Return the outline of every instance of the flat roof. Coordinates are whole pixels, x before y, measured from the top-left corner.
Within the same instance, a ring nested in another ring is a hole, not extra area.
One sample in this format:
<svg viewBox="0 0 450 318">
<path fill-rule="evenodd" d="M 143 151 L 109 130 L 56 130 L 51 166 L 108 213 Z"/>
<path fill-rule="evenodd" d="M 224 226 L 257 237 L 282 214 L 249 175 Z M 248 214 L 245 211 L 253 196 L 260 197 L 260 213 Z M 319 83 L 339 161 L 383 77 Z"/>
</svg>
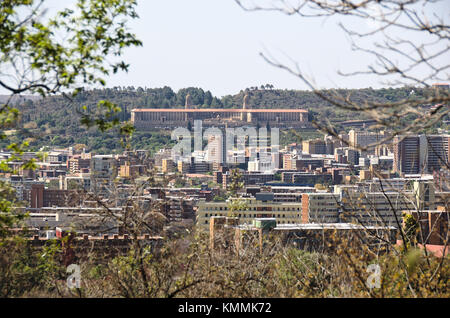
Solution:
<svg viewBox="0 0 450 318">
<path fill-rule="evenodd" d="M 365 226 L 349 223 L 299 223 L 295 224 L 278 224 L 273 230 L 283 231 L 284 230 L 325 230 L 329 229 L 344 230 L 365 230 L 363 229 L 372 230 L 397 230 L 397 228 L 393 226 Z M 241 224 L 236 227 L 241 229 L 245 229 L 249 230 L 256 229 L 252 224 Z"/>
<path fill-rule="evenodd" d="M 385 229 L 396 230 L 396 227 L 390 226 L 364 226 L 356 224 L 348 223 L 305 223 L 305 224 L 302 223 L 298 224 L 278 224 L 275 228 L 275 230 L 286 230 L 290 229 L 301 230 L 307 230 L 330 229 L 356 229 L 360 230 L 361 229 L 378 230 Z"/>
<path fill-rule="evenodd" d="M 242 112 L 259 113 L 257 112 L 268 113 L 284 112 L 295 113 L 307 113 L 308 111 L 304 109 L 222 109 L 224 108 L 218 109 L 196 109 L 164 108 L 142 108 L 138 109 L 134 109 L 130 112 L 173 112 L 190 113 L 201 112 L 199 113 L 216 112 L 234 112 L 238 113 Z"/>
</svg>

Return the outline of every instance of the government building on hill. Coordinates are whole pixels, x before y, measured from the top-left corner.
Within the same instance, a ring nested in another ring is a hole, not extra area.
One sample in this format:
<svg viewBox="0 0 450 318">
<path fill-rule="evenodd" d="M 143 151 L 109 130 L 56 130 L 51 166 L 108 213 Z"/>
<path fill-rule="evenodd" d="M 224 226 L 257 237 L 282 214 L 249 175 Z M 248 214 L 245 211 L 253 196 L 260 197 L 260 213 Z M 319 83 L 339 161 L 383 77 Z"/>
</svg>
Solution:
<svg viewBox="0 0 450 318">
<path fill-rule="evenodd" d="M 308 120 L 308 111 L 303 109 L 250 109 L 248 106 L 248 95 L 245 96 L 242 109 L 197 109 L 191 108 L 189 93 L 186 97 L 185 109 L 133 109 L 131 112 L 131 120 L 135 128 L 139 130 L 151 130 L 159 128 L 163 128 L 186 127 L 190 121 L 192 126 L 195 120 L 202 120 L 202 126 L 226 126 L 230 127 L 243 126 L 255 126 L 258 124 L 262 127 L 268 124 L 271 127 L 296 128 L 310 127 Z"/>
</svg>

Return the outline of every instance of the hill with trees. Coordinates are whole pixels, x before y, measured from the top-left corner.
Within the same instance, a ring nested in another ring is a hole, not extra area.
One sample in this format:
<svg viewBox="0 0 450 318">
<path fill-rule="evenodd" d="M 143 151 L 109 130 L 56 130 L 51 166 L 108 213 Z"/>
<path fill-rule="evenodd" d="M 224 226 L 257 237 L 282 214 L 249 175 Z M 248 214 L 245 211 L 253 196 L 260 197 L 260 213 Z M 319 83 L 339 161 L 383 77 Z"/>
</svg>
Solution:
<svg viewBox="0 0 450 318">
<path fill-rule="evenodd" d="M 312 116 L 319 118 L 329 118 L 334 122 L 338 122 L 351 119 L 363 119 L 364 115 L 360 113 L 352 113 L 341 110 L 328 103 L 311 91 L 274 89 L 273 85 L 267 84 L 260 87 L 253 87 L 247 88 L 234 95 L 227 95 L 220 98 L 214 95 L 209 91 L 194 87 L 184 88 L 176 92 L 169 87 L 156 88 L 128 87 L 118 87 L 101 89 L 83 90 L 73 97 L 61 95 L 38 99 L 17 99 L 15 105 L 21 112 L 20 133 L 16 136 L 18 140 L 27 138 L 32 148 L 36 149 L 44 145 L 66 146 L 77 143 L 86 145 L 88 149 L 101 153 L 122 150 L 117 136 L 114 132 L 102 133 L 95 128 L 89 129 L 80 125 L 80 121 L 84 105 L 89 112 L 95 112 L 99 101 L 107 100 L 118 105 L 122 110 L 115 116 L 122 121 L 126 121 L 130 119 L 131 110 L 135 108 L 174 108 L 183 106 L 187 93 L 191 95 L 192 104 L 199 108 L 240 108 L 245 94 L 250 95 L 249 103 L 251 108 L 301 108 L 308 109 Z M 426 89 L 404 87 L 402 88 L 333 90 L 324 91 L 327 96 L 339 95 L 358 103 L 368 101 L 384 103 L 397 101 L 412 96 L 422 97 L 428 93 Z M 170 134 L 167 132 L 137 133 L 132 138 L 132 146 L 154 151 L 163 146 L 170 143 Z"/>
</svg>

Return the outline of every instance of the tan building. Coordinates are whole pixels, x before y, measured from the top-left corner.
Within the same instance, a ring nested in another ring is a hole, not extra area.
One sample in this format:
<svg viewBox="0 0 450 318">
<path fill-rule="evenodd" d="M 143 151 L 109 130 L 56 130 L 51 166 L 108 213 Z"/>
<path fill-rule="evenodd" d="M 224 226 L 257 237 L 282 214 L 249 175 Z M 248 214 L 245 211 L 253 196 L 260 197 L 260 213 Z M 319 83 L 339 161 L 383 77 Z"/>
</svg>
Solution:
<svg viewBox="0 0 450 318">
<path fill-rule="evenodd" d="M 334 193 L 305 193 L 302 197 L 302 223 L 338 223 L 347 222 L 372 226 L 385 225 L 398 227 L 402 220 L 402 215 L 404 211 L 412 211 L 433 210 L 439 205 L 444 206 L 450 197 L 450 193 L 444 192 L 435 192 L 431 182 L 415 181 L 411 190 L 388 191 L 370 192 L 355 186 L 336 185 Z"/>
<path fill-rule="evenodd" d="M 251 223 L 254 218 L 275 218 L 278 225 L 279 224 L 293 224 L 300 223 L 301 219 L 301 211 L 302 207 L 300 202 L 295 202 L 283 203 L 271 201 L 262 201 L 251 198 L 242 198 L 242 203 L 245 209 L 233 211 L 230 211 L 230 202 L 207 202 L 201 199 L 198 204 L 197 217 L 197 225 L 203 228 L 209 228 L 209 222 L 211 217 L 216 216 L 233 216 L 238 218 L 240 224 Z"/>
<path fill-rule="evenodd" d="M 90 158 L 86 159 L 84 159 L 79 155 L 69 159 L 67 163 L 70 173 L 73 174 L 78 173 L 84 171 L 88 171 L 90 168 Z"/>
<path fill-rule="evenodd" d="M 401 223 L 403 211 L 413 211 L 435 210 L 438 205 L 444 206 L 450 197 L 450 193 L 446 192 L 435 192 L 433 182 L 421 180 L 413 182 L 412 189 L 393 191 L 395 190 L 374 192 L 362 191 L 358 188 L 353 188 L 341 186 L 335 186 L 335 193 L 340 197 L 341 207 L 340 222 L 346 222 L 361 223 L 367 225 L 388 225 L 398 227 L 398 222 Z"/>
<path fill-rule="evenodd" d="M 295 162 L 294 155 L 290 153 L 286 153 L 288 154 L 283 154 L 283 164 L 282 166 L 284 170 L 296 170 L 295 167 Z"/>
<path fill-rule="evenodd" d="M 170 172 L 174 172 L 175 170 L 175 165 L 172 159 L 162 159 L 162 170 L 160 170 L 164 173 Z"/>
<path fill-rule="evenodd" d="M 236 124 L 251 123 L 258 124 L 266 124 L 268 121 L 271 127 L 280 126 L 300 126 L 308 123 L 308 111 L 301 109 L 294 110 L 292 109 L 252 109 L 248 110 L 236 109 L 174 109 L 133 109 L 131 112 L 131 121 L 136 128 L 142 130 L 150 130 L 153 128 L 161 126 L 168 127 L 185 126 L 189 122 L 196 120 L 203 120 L 203 124 L 208 124 L 208 120 L 216 123 L 235 122 Z"/>
<path fill-rule="evenodd" d="M 364 148 L 370 145 L 373 145 L 379 142 L 385 138 L 386 138 L 386 136 L 384 132 L 376 133 L 378 132 L 358 131 L 354 130 L 350 130 L 349 133 L 349 145 L 357 149 L 362 148 Z M 375 152 L 375 147 L 368 149 L 366 153 L 370 154 L 374 154 Z"/>
<path fill-rule="evenodd" d="M 125 178 L 137 177 L 143 174 L 145 174 L 147 168 L 143 165 L 132 165 L 128 162 L 123 165 L 121 165 L 119 171 L 119 175 L 120 177 Z"/>
<path fill-rule="evenodd" d="M 302 109 L 250 109 L 248 105 L 248 95 L 245 95 L 242 109 L 199 109 L 191 108 L 190 101 L 190 96 L 186 96 L 186 103 L 184 108 L 133 109 L 131 112 L 131 121 L 136 128 L 142 130 L 149 130 L 160 127 L 177 127 L 179 126 L 186 127 L 189 121 L 191 124 L 196 120 L 202 120 L 204 125 L 222 125 L 226 124 L 230 126 L 233 124 L 240 125 L 250 123 L 264 125 L 268 123 L 272 127 L 294 127 L 305 126 L 308 122 L 308 110 Z"/>
<path fill-rule="evenodd" d="M 369 170 L 360 170 L 360 181 L 369 180 L 373 179 L 372 178 L 372 172 Z"/>
<path fill-rule="evenodd" d="M 314 140 L 303 141 L 302 144 L 302 151 L 309 154 L 327 154 L 327 146 L 325 141 L 321 139 L 312 139 Z"/>
<path fill-rule="evenodd" d="M 335 194 L 329 193 L 306 193 L 302 195 L 302 210 L 301 223 L 339 223 L 339 196 Z"/>
</svg>

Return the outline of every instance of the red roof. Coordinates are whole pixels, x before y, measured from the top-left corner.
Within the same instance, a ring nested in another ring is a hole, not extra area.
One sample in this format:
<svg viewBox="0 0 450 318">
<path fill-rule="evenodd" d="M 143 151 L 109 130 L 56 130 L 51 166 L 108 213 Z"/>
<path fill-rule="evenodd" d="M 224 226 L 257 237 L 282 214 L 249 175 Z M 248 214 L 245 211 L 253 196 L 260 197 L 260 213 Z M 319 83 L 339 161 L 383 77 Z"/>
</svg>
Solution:
<svg viewBox="0 0 450 318">
<path fill-rule="evenodd" d="M 450 247 L 443 245 L 436 245 L 426 244 L 426 250 L 434 254 L 435 256 L 440 258 L 441 257 L 448 255 Z M 397 240 L 397 245 L 402 245 L 402 240 Z M 417 245 L 422 249 L 424 248 L 424 245 L 420 244 Z"/>
</svg>

